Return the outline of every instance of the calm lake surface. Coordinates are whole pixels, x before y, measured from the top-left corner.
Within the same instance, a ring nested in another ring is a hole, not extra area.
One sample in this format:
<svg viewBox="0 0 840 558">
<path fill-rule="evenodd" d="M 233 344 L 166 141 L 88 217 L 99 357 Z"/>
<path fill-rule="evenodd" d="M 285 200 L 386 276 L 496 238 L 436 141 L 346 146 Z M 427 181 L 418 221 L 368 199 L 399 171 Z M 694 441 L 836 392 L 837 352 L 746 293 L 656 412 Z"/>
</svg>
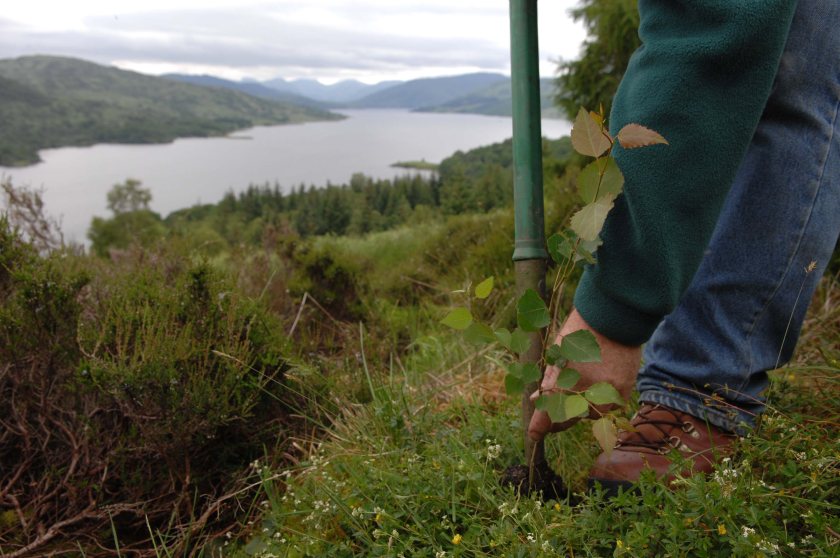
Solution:
<svg viewBox="0 0 840 558">
<path fill-rule="evenodd" d="M 358 172 L 377 178 L 389 178 L 411 172 L 389 166 L 398 161 L 425 159 L 435 163 L 455 152 L 501 141 L 511 136 L 511 118 L 458 114 L 414 113 L 402 110 L 345 110 L 346 120 L 335 122 L 321 122 L 284 126 L 258 127 L 233 133 L 231 138 L 206 138 L 180 139 L 170 144 L 152 145 L 99 145 L 81 148 L 71 147 L 41 151 L 42 163 L 21 169 L 0 167 L 0 174 L 11 177 L 14 184 L 45 189 L 44 199 L 48 214 L 61 217 L 65 239 L 83 243 L 93 215 L 107 216 L 106 195 L 112 186 L 129 178 L 139 179 L 153 193 L 151 208 L 164 216 L 172 211 L 196 204 L 218 202 L 227 190 L 242 191 L 250 184 L 278 183 L 287 191 L 301 184 L 321 186 L 348 182 L 353 173 Z M 543 135 L 555 139 L 570 132 L 570 123 L 560 120 L 543 120 Z"/>
</svg>

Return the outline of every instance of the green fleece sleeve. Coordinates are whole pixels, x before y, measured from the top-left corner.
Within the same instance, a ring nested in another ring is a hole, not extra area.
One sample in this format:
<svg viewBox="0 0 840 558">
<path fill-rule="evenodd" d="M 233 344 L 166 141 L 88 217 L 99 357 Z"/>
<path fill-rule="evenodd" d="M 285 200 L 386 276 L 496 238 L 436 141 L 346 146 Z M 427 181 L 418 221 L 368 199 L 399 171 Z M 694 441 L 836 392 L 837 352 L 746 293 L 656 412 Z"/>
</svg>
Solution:
<svg viewBox="0 0 840 558">
<path fill-rule="evenodd" d="M 615 149 L 614 155 L 626 178 L 624 194 L 618 198 L 601 234 L 605 243 L 598 249 L 598 263 L 586 269 L 575 296 L 575 307 L 593 328 L 617 342 L 634 345 L 647 341 L 662 318 L 673 309 L 695 273 L 710 238 L 725 197 L 756 128 L 770 93 L 795 9 L 796 0 L 639 0 L 641 48 L 634 54 L 614 100 L 609 126 L 613 135 L 627 123 L 636 122 L 663 134 L 671 145 L 632 150 Z"/>
</svg>

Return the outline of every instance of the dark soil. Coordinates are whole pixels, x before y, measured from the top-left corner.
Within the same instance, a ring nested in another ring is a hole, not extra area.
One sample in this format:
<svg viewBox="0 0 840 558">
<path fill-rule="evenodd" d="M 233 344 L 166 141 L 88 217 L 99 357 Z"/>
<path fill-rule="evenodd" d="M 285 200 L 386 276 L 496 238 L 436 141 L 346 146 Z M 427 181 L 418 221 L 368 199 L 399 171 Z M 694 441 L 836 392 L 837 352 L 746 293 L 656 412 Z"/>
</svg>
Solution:
<svg viewBox="0 0 840 558">
<path fill-rule="evenodd" d="M 569 492 L 562 480 L 549 466 L 545 461 L 534 466 L 534 480 L 529 485 L 529 469 L 527 465 L 514 465 L 507 468 L 501 476 L 500 483 L 504 486 L 513 486 L 519 494 L 529 495 L 535 492 L 541 494 L 543 499 L 567 500 Z"/>
</svg>

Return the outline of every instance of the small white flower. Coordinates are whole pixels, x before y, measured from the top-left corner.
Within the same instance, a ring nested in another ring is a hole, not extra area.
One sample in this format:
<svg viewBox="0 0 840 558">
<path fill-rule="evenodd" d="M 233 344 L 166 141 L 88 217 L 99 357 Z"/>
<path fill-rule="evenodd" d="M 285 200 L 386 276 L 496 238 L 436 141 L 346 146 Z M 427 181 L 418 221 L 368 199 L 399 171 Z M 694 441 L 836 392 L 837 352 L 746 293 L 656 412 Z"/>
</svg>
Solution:
<svg viewBox="0 0 840 558">
<path fill-rule="evenodd" d="M 487 448 L 486 453 L 487 459 L 492 460 L 497 459 L 501 455 L 502 451 L 502 446 L 499 444 L 490 444 Z"/>
<path fill-rule="evenodd" d="M 743 537 L 747 538 L 751 535 L 755 534 L 755 530 L 754 529 L 747 526 L 743 526 L 742 529 L 741 533 Z"/>
<path fill-rule="evenodd" d="M 527 541 L 531 543 L 536 542 L 536 539 L 533 533 L 528 533 L 526 539 L 527 537 Z"/>
<path fill-rule="evenodd" d="M 435 555 L 435 558 L 446 558 L 447 555 L 445 551 L 443 550 L 439 550 L 441 551 L 437 551 Z"/>
</svg>

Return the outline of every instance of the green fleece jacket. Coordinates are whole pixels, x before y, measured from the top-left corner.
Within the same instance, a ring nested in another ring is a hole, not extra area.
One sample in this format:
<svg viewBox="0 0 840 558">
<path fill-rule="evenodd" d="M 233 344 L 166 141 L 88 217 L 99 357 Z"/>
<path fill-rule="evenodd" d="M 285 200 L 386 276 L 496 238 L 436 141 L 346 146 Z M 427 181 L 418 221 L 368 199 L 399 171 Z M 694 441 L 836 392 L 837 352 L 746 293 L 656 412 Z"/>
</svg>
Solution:
<svg viewBox="0 0 840 558">
<path fill-rule="evenodd" d="M 634 54 L 614 100 L 609 126 L 613 135 L 625 124 L 635 122 L 658 131 L 670 144 L 629 151 L 616 148 L 614 155 L 626 178 L 624 194 L 618 198 L 601 234 L 605 243 L 598 249 L 598 263 L 586 269 L 575 296 L 575 307 L 593 328 L 617 342 L 634 345 L 647 341 L 662 318 L 673 310 L 694 275 L 710 238 L 723 203 L 768 100 L 795 9 L 796 0 L 639 0 L 641 48 Z"/>
</svg>

